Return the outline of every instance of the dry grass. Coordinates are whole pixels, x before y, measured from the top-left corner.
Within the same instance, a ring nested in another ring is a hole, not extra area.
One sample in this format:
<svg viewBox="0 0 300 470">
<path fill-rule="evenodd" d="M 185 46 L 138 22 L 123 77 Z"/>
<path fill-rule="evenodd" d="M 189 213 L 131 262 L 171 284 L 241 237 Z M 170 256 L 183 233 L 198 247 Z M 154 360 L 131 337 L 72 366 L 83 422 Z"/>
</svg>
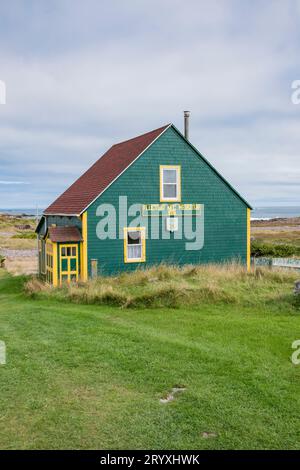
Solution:
<svg viewBox="0 0 300 470">
<path fill-rule="evenodd" d="M 28 249 L 34 249 L 37 247 L 37 243 L 36 239 L 32 239 L 16 238 L 4 236 L 0 236 L 0 248 L 19 250 L 19 249 L 23 250 Z"/>
<path fill-rule="evenodd" d="M 5 215 L 0 215 L 0 248 L 13 249 L 32 249 L 36 248 L 36 237 L 34 231 L 36 225 L 36 221 L 34 219 L 30 219 L 17 217 L 13 217 Z M 32 228 L 25 231 L 18 228 L 24 225 L 30 225 Z"/>
<path fill-rule="evenodd" d="M 56 288 L 47 287 L 41 290 L 39 282 L 30 280 L 25 286 L 25 291 L 30 295 L 54 298 L 63 301 L 69 301 L 80 304 L 112 305 L 127 308 L 190 307 L 208 303 L 251 305 L 266 303 L 286 302 L 290 304 L 293 302 L 293 285 L 298 276 L 295 271 L 279 270 L 271 270 L 267 268 L 258 268 L 248 273 L 243 266 L 233 264 L 221 265 L 186 266 L 182 267 L 162 265 L 144 270 L 140 269 L 130 273 L 124 273 L 114 277 L 99 277 L 86 283 L 71 284 Z"/>
<path fill-rule="evenodd" d="M 252 230 L 252 236 L 255 240 L 259 240 L 263 242 L 289 243 L 299 246 L 300 244 L 300 230 L 276 230 L 276 229 L 268 231 L 261 231 L 258 229 L 254 229 L 256 230 Z"/>
<path fill-rule="evenodd" d="M 26 291 L 28 295 L 34 297 L 38 292 L 47 291 L 49 288 L 45 283 L 41 281 L 36 277 L 31 277 L 26 283 Z"/>
<path fill-rule="evenodd" d="M 5 263 L 5 267 L 7 271 L 14 275 L 29 274 L 27 275 L 36 274 L 37 272 L 37 258 L 33 256 L 29 256 L 31 257 L 24 257 L 6 258 Z"/>
<path fill-rule="evenodd" d="M 12 216 L 5 214 L 0 214 L 0 230 L 11 228 L 14 230 L 17 226 L 21 225 L 28 224 L 35 228 L 36 225 L 36 220 L 33 218 L 21 217 L 16 216 Z"/>
<path fill-rule="evenodd" d="M 268 220 L 252 220 L 251 223 L 251 227 L 272 227 L 293 226 L 300 226 L 300 217 L 293 217 L 289 218 L 280 218 Z"/>
</svg>

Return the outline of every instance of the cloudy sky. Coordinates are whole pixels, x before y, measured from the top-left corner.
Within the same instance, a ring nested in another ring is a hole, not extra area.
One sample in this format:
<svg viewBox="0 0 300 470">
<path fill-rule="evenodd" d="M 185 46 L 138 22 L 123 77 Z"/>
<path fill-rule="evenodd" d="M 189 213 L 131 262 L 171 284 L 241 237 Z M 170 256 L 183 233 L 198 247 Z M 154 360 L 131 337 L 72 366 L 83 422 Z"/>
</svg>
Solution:
<svg viewBox="0 0 300 470">
<path fill-rule="evenodd" d="M 183 109 L 191 109 L 190 140 L 254 206 L 269 205 L 300 205 L 299 191 L 300 173 L 300 105 L 291 103 L 292 82 L 300 77 L 300 1 L 296 0 L 114 0 L 22 0 L 7 0 L 0 3 L 0 80 L 5 81 L 7 90 L 6 105 L 0 105 L 0 208 L 45 207 L 111 145 L 170 122 L 183 129 Z"/>
</svg>

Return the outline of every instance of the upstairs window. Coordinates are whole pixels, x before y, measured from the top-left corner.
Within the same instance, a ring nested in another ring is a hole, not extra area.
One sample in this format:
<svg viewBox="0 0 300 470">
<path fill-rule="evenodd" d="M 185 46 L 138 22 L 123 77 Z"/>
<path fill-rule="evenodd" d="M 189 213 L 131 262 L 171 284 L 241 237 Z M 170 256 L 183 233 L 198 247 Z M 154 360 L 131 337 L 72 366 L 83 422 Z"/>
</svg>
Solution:
<svg viewBox="0 0 300 470">
<path fill-rule="evenodd" d="M 179 202 L 181 199 L 181 170 L 180 166 L 160 166 L 160 202 Z"/>
<path fill-rule="evenodd" d="M 133 228 L 125 227 L 124 230 L 124 260 L 126 263 L 133 262 L 145 262 L 145 227 L 137 227 Z"/>
</svg>

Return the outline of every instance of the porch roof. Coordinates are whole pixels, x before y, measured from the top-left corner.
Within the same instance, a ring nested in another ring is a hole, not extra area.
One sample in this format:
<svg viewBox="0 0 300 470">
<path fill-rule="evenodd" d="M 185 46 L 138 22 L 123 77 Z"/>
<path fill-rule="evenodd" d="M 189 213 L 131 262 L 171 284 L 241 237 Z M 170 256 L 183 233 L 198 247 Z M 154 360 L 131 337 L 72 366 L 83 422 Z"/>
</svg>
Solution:
<svg viewBox="0 0 300 470">
<path fill-rule="evenodd" d="M 82 237 L 78 227 L 72 226 L 58 226 L 54 227 L 49 227 L 48 232 L 50 240 L 54 242 L 78 242 L 82 241 Z"/>
</svg>

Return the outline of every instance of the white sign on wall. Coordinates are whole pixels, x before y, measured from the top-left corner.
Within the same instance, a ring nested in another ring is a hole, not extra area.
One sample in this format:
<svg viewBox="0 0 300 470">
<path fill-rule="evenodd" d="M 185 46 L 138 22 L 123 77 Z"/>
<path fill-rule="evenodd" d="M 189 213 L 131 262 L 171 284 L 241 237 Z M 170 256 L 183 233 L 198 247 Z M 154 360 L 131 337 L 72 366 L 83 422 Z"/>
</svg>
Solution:
<svg viewBox="0 0 300 470">
<path fill-rule="evenodd" d="M 166 227 L 167 231 L 173 232 L 178 231 L 178 218 L 171 217 L 167 217 L 169 218 L 166 218 Z"/>
</svg>

